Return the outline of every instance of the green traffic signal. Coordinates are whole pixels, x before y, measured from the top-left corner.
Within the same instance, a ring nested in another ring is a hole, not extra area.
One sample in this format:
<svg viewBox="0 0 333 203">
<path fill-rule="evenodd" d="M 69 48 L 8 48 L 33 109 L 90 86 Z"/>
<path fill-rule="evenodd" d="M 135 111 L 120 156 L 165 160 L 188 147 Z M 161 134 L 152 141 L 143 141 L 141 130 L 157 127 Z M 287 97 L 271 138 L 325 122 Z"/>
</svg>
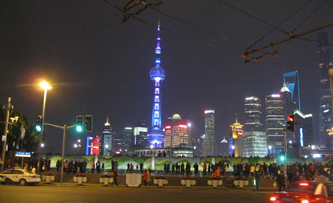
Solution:
<svg viewBox="0 0 333 203">
<path fill-rule="evenodd" d="M 280 161 L 284 162 L 286 158 L 284 153 L 280 153 L 279 157 Z"/>
<path fill-rule="evenodd" d="M 76 119 L 76 131 L 78 132 L 82 132 L 83 130 L 83 124 L 84 126 L 83 121 L 83 116 L 77 116 Z"/>
<path fill-rule="evenodd" d="M 283 157 L 282 155 L 280 158 L 281 161 L 284 161 L 285 159 L 284 155 Z"/>
<path fill-rule="evenodd" d="M 35 126 L 37 132 L 41 132 L 42 130 L 42 126 L 43 120 L 42 116 L 37 116 L 36 124 L 36 128 Z"/>
<path fill-rule="evenodd" d="M 81 132 L 82 132 L 82 126 L 76 126 L 76 131 Z"/>
</svg>

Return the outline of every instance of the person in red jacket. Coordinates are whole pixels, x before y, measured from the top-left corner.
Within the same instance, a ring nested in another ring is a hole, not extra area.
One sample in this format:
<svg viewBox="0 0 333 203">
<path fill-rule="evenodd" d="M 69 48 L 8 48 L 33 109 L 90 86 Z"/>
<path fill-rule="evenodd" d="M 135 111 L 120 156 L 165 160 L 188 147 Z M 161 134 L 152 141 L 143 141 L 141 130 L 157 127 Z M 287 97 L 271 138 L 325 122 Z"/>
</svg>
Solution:
<svg viewBox="0 0 333 203">
<path fill-rule="evenodd" d="M 92 173 L 94 173 L 95 165 L 93 160 L 92 163 Z"/>
</svg>

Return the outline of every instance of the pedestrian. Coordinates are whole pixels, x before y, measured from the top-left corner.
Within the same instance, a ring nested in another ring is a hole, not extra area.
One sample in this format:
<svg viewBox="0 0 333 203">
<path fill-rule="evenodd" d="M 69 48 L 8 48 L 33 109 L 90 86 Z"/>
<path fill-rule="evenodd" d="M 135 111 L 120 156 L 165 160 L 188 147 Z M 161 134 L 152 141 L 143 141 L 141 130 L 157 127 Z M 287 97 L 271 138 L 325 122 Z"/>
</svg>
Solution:
<svg viewBox="0 0 333 203">
<path fill-rule="evenodd" d="M 297 172 L 293 175 L 292 182 L 294 182 L 301 181 L 301 177 L 299 175 L 299 171 L 295 171 Z"/>
<path fill-rule="evenodd" d="M 226 175 L 228 178 L 229 174 L 229 170 L 230 168 L 228 163 L 226 163 L 225 168 Z"/>
<path fill-rule="evenodd" d="M 114 183 L 118 186 L 117 179 L 117 175 L 118 177 L 117 172 L 115 168 L 114 170 L 111 174 L 113 177 L 113 182 L 111 183 L 112 187 Z"/>
<path fill-rule="evenodd" d="M 150 185 L 150 181 L 151 179 L 150 175 L 150 171 L 148 168 L 146 172 L 145 172 L 143 180 L 145 181 L 145 185 L 148 186 L 146 185 Z"/>
<path fill-rule="evenodd" d="M 92 170 L 91 168 L 92 172 L 93 173 L 94 173 L 95 165 L 93 160 L 92 162 Z"/>
<path fill-rule="evenodd" d="M 100 161 L 97 161 L 96 166 L 97 173 L 100 173 Z"/>
<path fill-rule="evenodd" d="M 146 187 L 148 183 L 147 184 L 148 174 L 148 169 L 144 174 L 143 180 Z"/>
<path fill-rule="evenodd" d="M 284 171 L 281 171 L 277 176 L 276 183 L 277 181 L 278 187 L 278 191 L 285 191 L 286 184 Z"/>
<path fill-rule="evenodd" d="M 261 177 L 260 172 L 256 172 L 255 177 L 256 188 L 258 191 L 258 188 L 260 180 Z"/>
<path fill-rule="evenodd" d="M 36 167 L 34 165 L 31 171 L 33 174 L 36 174 Z"/>
<path fill-rule="evenodd" d="M 143 163 L 141 161 L 140 166 L 140 171 L 142 174 L 143 170 Z"/>
<path fill-rule="evenodd" d="M 206 175 L 207 166 L 206 163 L 204 163 L 203 168 L 203 175 Z"/>
</svg>

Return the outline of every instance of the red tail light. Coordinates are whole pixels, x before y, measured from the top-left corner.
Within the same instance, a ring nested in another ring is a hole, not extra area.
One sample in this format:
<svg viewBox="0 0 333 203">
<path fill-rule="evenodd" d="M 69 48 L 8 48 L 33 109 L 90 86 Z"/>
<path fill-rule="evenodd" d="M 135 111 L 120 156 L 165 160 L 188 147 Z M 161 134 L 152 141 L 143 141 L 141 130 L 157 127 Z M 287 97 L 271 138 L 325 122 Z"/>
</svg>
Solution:
<svg viewBox="0 0 333 203">
<path fill-rule="evenodd" d="M 270 201 L 272 202 L 276 201 L 276 197 L 274 196 L 272 197 L 270 197 Z"/>
<path fill-rule="evenodd" d="M 308 186 L 310 184 L 306 183 L 299 183 L 300 186 Z M 305 201 L 304 203 L 306 203 Z M 306 201 L 307 201 L 307 200 L 306 199 Z"/>
<path fill-rule="evenodd" d="M 301 203 L 309 203 L 309 201 L 307 200 L 302 200 Z"/>
<path fill-rule="evenodd" d="M 36 176 L 31 176 L 31 178 L 36 178 Z"/>
</svg>

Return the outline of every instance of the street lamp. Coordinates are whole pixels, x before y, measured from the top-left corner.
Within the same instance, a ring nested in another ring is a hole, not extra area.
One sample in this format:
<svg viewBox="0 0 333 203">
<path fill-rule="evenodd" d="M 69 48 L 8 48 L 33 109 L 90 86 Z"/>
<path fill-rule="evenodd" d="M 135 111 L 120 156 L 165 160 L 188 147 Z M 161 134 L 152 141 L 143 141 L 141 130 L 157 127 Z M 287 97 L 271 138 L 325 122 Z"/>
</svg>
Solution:
<svg viewBox="0 0 333 203">
<path fill-rule="evenodd" d="M 44 90 L 44 99 L 43 103 L 42 118 L 42 128 L 40 134 L 39 146 L 41 146 L 41 143 L 43 139 L 43 134 L 45 118 L 45 107 L 47 94 L 47 90 L 52 88 L 53 87 L 49 86 L 47 82 L 43 81 L 40 84 L 40 85 Z M 40 171 L 41 154 L 41 147 L 39 147 L 38 156 L 37 171 L 37 175 Z"/>
<path fill-rule="evenodd" d="M 270 146 L 268 146 L 270 156 L 272 154 L 271 150 L 272 148 L 271 144 Z"/>
<path fill-rule="evenodd" d="M 235 156 L 235 152 L 234 151 L 235 147 L 236 146 L 232 145 L 233 154 L 233 158 Z"/>
</svg>

